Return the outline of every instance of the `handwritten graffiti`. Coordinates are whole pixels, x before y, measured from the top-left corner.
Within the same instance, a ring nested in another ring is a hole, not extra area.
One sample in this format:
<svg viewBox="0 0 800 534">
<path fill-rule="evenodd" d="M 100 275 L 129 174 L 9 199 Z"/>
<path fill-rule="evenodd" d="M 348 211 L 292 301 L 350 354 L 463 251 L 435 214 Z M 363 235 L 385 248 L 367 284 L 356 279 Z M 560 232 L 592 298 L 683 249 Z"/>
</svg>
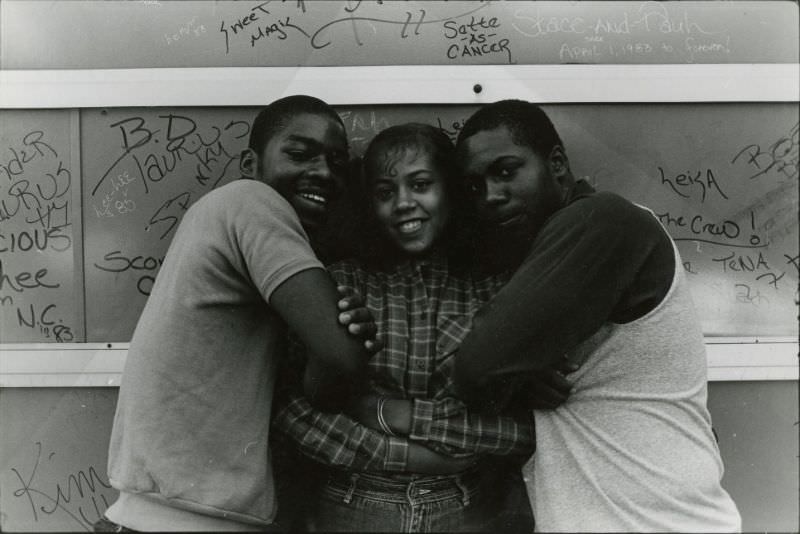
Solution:
<svg viewBox="0 0 800 534">
<path fill-rule="evenodd" d="M 20 294 L 27 289 L 46 288 L 52 289 L 60 287 L 60 283 L 46 279 L 48 275 L 48 268 L 35 269 L 35 274 L 30 270 L 26 269 L 11 276 L 5 270 L 2 259 L 0 262 L 0 291 L 8 288 Z"/>
<path fill-rule="evenodd" d="M 695 270 L 693 265 L 691 261 L 684 261 L 682 264 L 683 268 L 686 273 L 694 275 L 698 274 L 699 273 Z"/>
<path fill-rule="evenodd" d="M 344 111 L 339 113 L 348 133 L 348 138 L 352 149 L 357 153 L 363 151 L 366 145 L 377 133 L 390 126 L 389 122 L 384 118 L 378 116 L 375 111 L 365 113 L 350 111 Z"/>
<path fill-rule="evenodd" d="M 41 291 L 54 290 L 61 287 L 61 283 L 53 279 L 47 268 L 27 267 L 16 272 L 9 271 L 0 259 L 0 291 L 9 290 L 11 294 L 0 296 L 0 306 L 16 306 L 17 327 L 37 330 L 39 335 L 47 339 L 53 339 L 57 342 L 69 342 L 75 340 L 71 328 L 58 313 L 56 304 L 36 305 L 24 302 L 23 296 L 26 291 L 37 290 Z"/>
<path fill-rule="evenodd" d="M 475 57 L 500 56 L 509 64 L 517 63 L 513 57 L 510 37 L 498 34 L 502 22 L 496 17 L 479 17 L 474 14 L 490 6 L 489 0 L 482 0 L 463 12 L 443 17 L 431 17 L 422 2 L 420 9 L 397 12 L 397 3 L 346 1 L 344 8 L 345 16 L 321 21 L 305 17 L 307 6 L 305 2 L 297 2 L 297 12 L 288 14 L 284 10 L 280 12 L 275 3 L 263 2 L 240 12 L 233 18 L 221 20 L 218 27 L 218 34 L 226 55 L 245 47 L 254 48 L 262 44 L 290 42 L 308 46 L 313 50 L 324 49 L 345 38 L 350 39 L 358 46 L 363 46 L 369 37 L 378 35 L 379 29 L 389 30 L 391 35 L 380 35 L 381 39 L 395 36 L 401 40 L 413 40 L 422 36 L 427 28 L 441 26 L 445 39 L 444 55 L 452 61 Z M 368 4 L 372 9 L 364 9 Z"/>
<path fill-rule="evenodd" d="M 730 42 L 729 35 L 724 41 L 720 41 L 708 39 L 698 39 L 691 37 L 687 38 L 684 42 L 684 46 L 687 53 L 687 60 L 690 64 L 700 57 L 711 56 L 715 56 L 720 57 L 731 53 Z"/>
<path fill-rule="evenodd" d="M 41 307 L 37 307 L 30 303 L 27 308 L 17 307 L 17 314 L 18 326 L 36 330 L 46 339 L 51 338 L 60 343 L 65 342 L 70 342 L 74 340 L 74 335 L 70 326 L 65 324 L 63 319 L 57 319 L 52 315 L 57 313 L 55 304 L 51 304 Z"/>
<path fill-rule="evenodd" d="M 583 17 L 551 17 L 543 16 L 537 8 L 536 13 L 531 13 L 526 10 L 520 10 L 516 11 L 512 24 L 516 31 L 525 36 L 530 37 L 538 37 L 550 34 L 584 34 L 591 30 L 586 26 L 587 20 Z"/>
<path fill-rule="evenodd" d="M 7 149 L 8 159 L 0 160 L 0 222 L 19 218 L 24 215 L 27 223 L 40 223 L 43 228 L 53 228 L 52 220 L 46 216 L 56 210 L 68 210 L 69 194 L 71 190 L 72 174 L 60 158 L 58 153 L 47 140 L 45 132 L 36 129 L 24 135 L 16 147 L 12 146 Z"/>
<path fill-rule="evenodd" d="M 740 163 L 753 172 L 748 178 L 755 179 L 771 173 L 778 177 L 792 180 L 797 178 L 799 174 L 798 167 L 798 158 L 800 143 L 800 137 L 799 133 L 800 123 L 793 126 L 787 135 L 781 137 L 776 141 L 765 148 L 760 144 L 756 143 L 750 144 L 739 150 L 732 160 L 731 164 Z"/>
<path fill-rule="evenodd" d="M 784 258 L 787 260 L 786 263 L 795 267 L 796 271 L 800 274 L 800 255 L 797 255 L 791 256 L 787 254 L 784 254 Z"/>
<path fill-rule="evenodd" d="M 751 254 L 730 251 L 727 255 L 712 258 L 712 261 L 722 266 L 723 272 L 742 273 L 757 273 L 754 281 L 766 283 L 774 289 L 779 291 L 778 282 L 785 277 L 785 272 L 777 272 L 771 268 L 763 253 Z"/>
<path fill-rule="evenodd" d="M 224 35 L 226 54 L 230 54 L 231 40 L 246 34 L 250 47 L 255 47 L 256 43 L 262 39 L 268 40 L 271 36 L 283 41 L 290 37 L 292 32 L 296 32 L 305 37 L 310 39 L 311 35 L 298 25 L 292 22 L 290 16 L 274 17 L 266 7 L 271 2 L 263 2 L 250 9 L 250 12 L 231 23 L 224 20 L 221 23 L 219 31 Z"/>
<path fill-rule="evenodd" d="M 693 19 L 687 10 L 677 14 L 669 12 L 668 8 L 656 2 L 647 2 L 632 14 L 624 10 L 615 17 L 604 16 L 590 17 L 584 14 L 577 16 L 543 16 L 538 8 L 533 12 L 522 8 L 515 12 L 513 24 L 518 32 L 528 37 L 539 37 L 566 34 L 602 36 L 611 34 L 618 35 L 630 35 L 636 32 L 651 32 L 662 35 L 671 34 L 690 36 L 713 35 L 717 33 L 706 29 Z"/>
<path fill-rule="evenodd" d="M 200 126 L 195 119 L 187 115 L 167 113 L 150 120 L 139 116 L 126 117 L 111 124 L 110 128 L 118 134 L 123 151 L 106 170 L 93 188 L 90 200 L 95 216 L 99 218 L 123 217 L 151 204 L 139 201 L 139 195 L 150 196 L 159 185 L 173 179 L 184 181 L 189 177 L 202 187 L 210 189 L 216 188 L 224 178 L 229 177 L 230 168 L 236 169 L 243 138 L 249 134 L 250 126 L 246 121 L 229 120 L 218 125 Z M 187 191 L 160 203 L 153 213 L 146 216 L 145 231 L 156 230 L 161 241 L 174 231 L 182 215 L 188 208 L 192 194 Z"/>
<path fill-rule="evenodd" d="M 12 230 L 8 232 L 0 233 L 0 252 L 27 252 L 32 250 L 42 252 L 49 250 L 59 252 L 63 252 L 70 249 L 72 242 L 71 236 L 65 233 L 64 225 L 56 227 L 44 229 L 35 228 L 24 230 Z"/>
<path fill-rule="evenodd" d="M 172 175 L 179 163 L 187 162 L 193 166 L 194 177 L 199 184 L 212 188 L 216 187 L 225 175 L 232 162 L 238 160 L 238 150 L 233 150 L 232 146 L 241 146 L 237 140 L 247 137 L 250 129 L 249 122 L 232 120 L 221 126 L 213 125 L 202 131 L 193 118 L 173 113 L 160 115 L 151 123 L 141 116 L 127 117 L 110 125 L 120 136 L 122 152 L 105 171 L 91 190 L 92 196 L 96 195 L 118 166 L 124 162 L 132 164 L 133 170 L 132 179 L 142 186 L 144 194 L 149 194 L 151 187 Z"/>
<path fill-rule="evenodd" d="M 487 18 L 483 17 L 477 18 L 473 15 L 468 22 L 460 23 L 454 20 L 445 21 L 442 25 L 444 35 L 448 42 L 457 41 L 448 45 L 446 53 L 448 59 L 454 60 L 464 57 L 481 57 L 496 54 L 502 54 L 509 64 L 514 64 L 509 39 L 497 37 L 501 24 L 497 17 Z"/>
<path fill-rule="evenodd" d="M 728 196 L 723 192 L 720 185 L 711 169 L 681 172 L 674 174 L 667 174 L 663 167 L 657 166 L 661 182 L 670 187 L 675 193 L 684 198 L 690 198 L 693 190 L 700 190 L 701 203 L 704 203 L 708 192 L 716 191 L 718 195 L 727 200 Z"/>
<path fill-rule="evenodd" d="M 692 18 L 689 12 L 685 10 L 676 14 L 671 14 L 665 5 L 655 2 L 646 2 L 639 7 L 639 17 L 633 24 L 642 25 L 646 31 L 655 31 L 662 34 L 699 35 L 711 35 L 717 32 L 710 31 L 702 26 Z"/>
<path fill-rule="evenodd" d="M 187 210 L 190 203 L 191 193 L 185 192 L 166 200 L 156 211 L 150 219 L 145 229 L 148 233 L 153 226 L 162 223 L 167 225 L 166 229 L 160 234 L 159 239 L 164 239 L 174 228 L 178 223 L 183 212 Z M 173 209 L 173 213 L 170 213 L 170 209 Z M 178 215 L 174 214 L 177 210 Z"/>
<path fill-rule="evenodd" d="M 738 283 L 735 284 L 736 294 L 736 301 L 743 304 L 750 304 L 758 307 L 764 304 L 769 304 L 769 299 L 761 294 L 760 290 L 752 288 L 747 284 Z"/>
<path fill-rule="evenodd" d="M 138 274 L 137 285 L 137 289 L 140 294 L 145 296 L 149 296 L 158 270 L 164 261 L 164 257 L 157 258 L 148 256 L 137 255 L 133 257 L 129 257 L 125 255 L 119 250 L 115 250 L 104 255 L 102 264 L 95 263 L 94 267 L 102 271 L 114 273 L 121 273 L 129 271 L 135 271 L 144 272 L 144 274 Z"/>
<path fill-rule="evenodd" d="M 779 275 L 773 272 L 767 272 L 769 273 L 764 273 L 756 277 L 756 281 L 764 281 L 773 287 L 777 292 L 778 288 L 778 282 L 785 276 L 785 272 L 781 272 Z"/>
<path fill-rule="evenodd" d="M 315 49 L 323 49 L 333 44 L 332 29 L 337 26 L 350 23 L 356 44 L 360 46 L 364 44 L 359 35 L 357 23 L 365 23 L 373 27 L 385 25 L 400 27 L 399 36 L 403 40 L 421 35 L 423 25 L 438 24 L 468 16 L 488 6 L 482 2 L 478 6 L 463 13 L 453 16 L 440 19 L 427 19 L 427 13 L 425 9 L 420 9 L 415 12 L 405 12 L 404 17 L 397 19 L 369 17 L 361 17 L 352 15 L 357 11 L 358 6 L 349 11 L 350 16 L 338 18 L 323 25 L 311 34 L 310 45 Z"/>
<path fill-rule="evenodd" d="M 116 215 L 122 215 L 136 211 L 136 203 L 132 198 L 128 198 L 129 190 L 127 186 L 136 180 L 136 176 L 131 176 L 127 170 L 115 178 L 110 178 L 111 187 L 100 200 L 100 205 L 93 204 L 95 214 L 98 218 L 107 217 L 113 217 Z"/>
<path fill-rule="evenodd" d="M 93 465 L 68 474 L 65 478 L 54 483 L 42 480 L 41 473 L 57 454 L 54 452 L 49 453 L 46 460 L 42 457 L 43 445 L 38 440 L 35 444 L 35 459 L 29 472 L 15 467 L 10 469 L 17 478 L 19 487 L 13 490 L 13 497 L 27 500 L 34 523 L 38 522 L 42 516 L 62 515 L 72 521 L 75 526 L 91 531 L 94 523 L 101 518 L 103 513 L 110 506 L 103 491 L 111 489 L 111 485 L 99 474 Z"/>
<path fill-rule="evenodd" d="M 0 306 L 5 308 L 0 329 L 10 328 L 14 335 L 33 335 L 33 339 L 61 342 L 74 341 L 72 329 L 65 321 L 57 306 L 63 283 L 58 274 L 59 270 L 52 268 L 50 262 L 56 257 L 58 266 L 63 261 L 71 262 L 72 236 L 71 225 L 72 174 L 45 130 L 34 129 L 12 141 L 6 149 L 0 149 L 0 244 Z"/>
<path fill-rule="evenodd" d="M 709 220 L 701 214 L 692 216 L 674 215 L 668 212 L 655 214 L 667 228 L 675 228 L 684 229 L 694 237 L 674 237 L 674 241 L 694 241 L 744 248 L 765 248 L 769 243 L 760 235 L 754 232 L 749 235 L 748 243 L 735 242 L 742 234 L 742 230 L 739 224 L 730 219 L 714 220 Z"/>
<path fill-rule="evenodd" d="M 731 53 L 730 36 L 721 31 L 713 31 L 697 22 L 689 12 L 676 7 L 670 8 L 658 2 L 645 2 L 636 9 L 621 11 L 617 14 L 604 13 L 593 16 L 590 9 L 578 15 L 546 15 L 538 6 L 534 9 L 524 8 L 515 11 L 511 24 L 518 33 L 528 38 L 553 40 L 562 37 L 564 41 L 558 50 L 559 60 L 568 63 L 598 62 L 616 59 L 632 59 L 638 62 L 650 56 L 673 56 L 691 63 L 705 57 L 718 58 Z"/>
<path fill-rule="evenodd" d="M 735 252 L 731 252 L 726 256 L 722 257 L 712 258 L 712 261 L 720 263 L 723 267 L 723 271 L 730 270 L 740 272 L 752 272 L 761 269 L 769 270 L 770 268 L 761 251 L 755 257 L 747 254 L 738 254 Z"/>
<path fill-rule="evenodd" d="M 24 174 L 26 165 L 49 154 L 58 157 L 58 154 L 52 146 L 43 140 L 45 135 L 43 131 L 37 130 L 28 133 L 24 135 L 21 141 L 22 147 L 9 147 L 8 150 L 11 154 L 11 157 L 5 161 L 0 161 L 0 178 L 4 175 L 10 180 L 19 175 Z"/>
<path fill-rule="evenodd" d="M 164 34 L 165 42 L 169 45 L 191 36 L 197 37 L 207 32 L 205 25 L 201 24 L 198 25 L 196 21 L 196 16 L 185 24 L 180 26 L 176 32 L 169 34 Z"/>
</svg>

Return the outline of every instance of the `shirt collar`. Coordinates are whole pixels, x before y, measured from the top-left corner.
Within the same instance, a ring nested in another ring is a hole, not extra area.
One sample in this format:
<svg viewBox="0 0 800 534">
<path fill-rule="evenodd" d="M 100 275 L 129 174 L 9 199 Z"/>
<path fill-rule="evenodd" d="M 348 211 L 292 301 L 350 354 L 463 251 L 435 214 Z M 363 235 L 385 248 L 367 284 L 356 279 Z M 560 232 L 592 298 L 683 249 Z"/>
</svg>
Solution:
<svg viewBox="0 0 800 534">
<path fill-rule="evenodd" d="M 584 179 L 579 179 L 573 184 L 568 191 L 565 206 L 579 199 L 595 193 L 595 189 Z"/>
</svg>

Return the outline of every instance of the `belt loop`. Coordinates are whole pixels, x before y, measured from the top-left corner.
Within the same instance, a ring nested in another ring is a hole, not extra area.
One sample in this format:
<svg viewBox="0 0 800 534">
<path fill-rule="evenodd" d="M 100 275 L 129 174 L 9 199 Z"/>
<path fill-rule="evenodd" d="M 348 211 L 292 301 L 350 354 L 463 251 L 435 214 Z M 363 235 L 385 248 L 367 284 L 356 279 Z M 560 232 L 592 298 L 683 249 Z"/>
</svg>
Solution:
<svg viewBox="0 0 800 534">
<path fill-rule="evenodd" d="M 470 498 L 469 493 L 467 488 L 461 479 L 461 475 L 457 475 L 454 477 L 454 481 L 457 487 L 461 490 L 462 494 L 462 503 L 464 507 L 469 506 L 470 502 Z"/>
<path fill-rule="evenodd" d="M 342 500 L 346 504 L 350 504 L 352 500 L 354 492 L 355 492 L 357 484 L 359 477 L 358 473 L 353 473 L 350 477 L 350 484 L 346 493 Z"/>
<path fill-rule="evenodd" d="M 406 497 L 409 505 L 413 507 L 415 504 L 414 496 L 415 482 L 413 481 L 409 482 L 406 488 Z"/>
</svg>

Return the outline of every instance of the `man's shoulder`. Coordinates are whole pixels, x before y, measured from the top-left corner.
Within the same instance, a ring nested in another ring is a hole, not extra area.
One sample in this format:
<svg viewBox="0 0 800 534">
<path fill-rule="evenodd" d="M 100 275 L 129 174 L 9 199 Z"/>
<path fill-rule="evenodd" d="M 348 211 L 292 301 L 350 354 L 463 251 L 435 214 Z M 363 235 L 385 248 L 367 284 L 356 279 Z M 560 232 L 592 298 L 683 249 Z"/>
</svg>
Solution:
<svg viewBox="0 0 800 534">
<path fill-rule="evenodd" d="M 579 217 L 585 221 L 604 226 L 617 226 L 621 224 L 642 224 L 651 229 L 659 229 L 658 221 L 650 210 L 627 199 L 615 193 L 604 191 L 598 191 L 582 195 L 575 199 L 561 210 L 574 217 Z"/>
<path fill-rule="evenodd" d="M 255 212 L 260 218 L 271 217 L 293 221 L 297 219 L 296 213 L 287 200 L 282 197 L 275 189 L 262 182 L 250 179 L 238 179 L 217 188 L 201 197 L 192 207 L 195 211 L 222 212 L 236 216 L 252 216 Z"/>
<path fill-rule="evenodd" d="M 626 211 L 637 207 L 634 203 L 623 197 L 615 193 L 607 191 L 593 191 L 579 195 L 569 204 L 565 207 L 576 207 L 585 210 L 595 210 L 600 209 L 604 211 L 610 211 L 621 210 Z"/>
<path fill-rule="evenodd" d="M 670 237 L 652 212 L 647 208 L 637 204 L 617 194 L 603 191 L 580 195 L 554 215 L 548 222 L 549 235 L 570 236 L 574 239 L 584 239 L 588 242 L 613 242 L 632 250 L 650 246 L 654 243 L 669 243 Z"/>
<path fill-rule="evenodd" d="M 264 183 L 256 180 L 240 178 L 228 183 L 213 190 L 202 197 L 208 203 L 235 202 L 245 204 L 253 201 L 262 202 L 266 201 L 272 203 L 288 203 L 275 189 Z"/>
</svg>

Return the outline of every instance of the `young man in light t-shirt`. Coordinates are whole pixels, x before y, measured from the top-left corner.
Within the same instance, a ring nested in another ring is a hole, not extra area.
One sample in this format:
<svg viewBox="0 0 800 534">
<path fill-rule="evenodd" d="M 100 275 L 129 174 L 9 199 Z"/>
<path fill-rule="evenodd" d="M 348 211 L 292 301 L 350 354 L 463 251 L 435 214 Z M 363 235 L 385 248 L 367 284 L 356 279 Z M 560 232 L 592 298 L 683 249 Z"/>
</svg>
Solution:
<svg viewBox="0 0 800 534">
<path fill-rule="evenodd" d="M 324 226 L 329 204 L 341 186 L 348 157 L 344 125 L 331 106 L 307 95 L 283 98 L 266 107 L 255 119 L 248 147 L 239 164 L 244 178 L 209 192 L 188 210 L 176 234 L 132 338 L 121 384 L 109 451 L 109 478 L 121 494 L 97 529 L 227 531 L 275 529 L 276 501 L 268 441 L 276 365 L 283 356 L 287 325 L 311 350 L 304 380 L 305 392 L 322 409 L 336 409 L 347 396 L 349 386 L 359 382 L 368 355 L 361 342 L 337 322 L 339 296 L 333 283 L 312 250 L 307 236 Z"/>
</svg>

